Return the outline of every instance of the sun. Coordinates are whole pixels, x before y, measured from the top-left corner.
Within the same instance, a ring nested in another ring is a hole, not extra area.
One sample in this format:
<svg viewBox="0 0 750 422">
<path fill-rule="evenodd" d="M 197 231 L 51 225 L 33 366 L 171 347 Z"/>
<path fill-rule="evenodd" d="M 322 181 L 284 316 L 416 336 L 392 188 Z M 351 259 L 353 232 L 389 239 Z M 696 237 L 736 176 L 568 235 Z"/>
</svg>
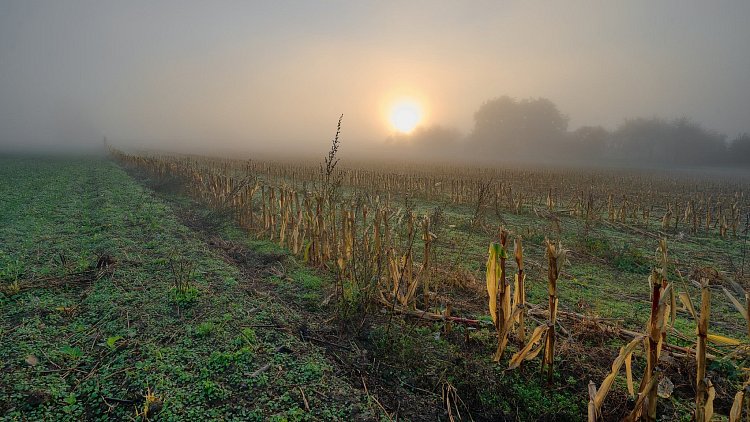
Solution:
<svg viewBox="0 0 750 422">
<path fill-rule="evenodd" d="M 392 106 L 390 110 L 390 122 L 394 129 L 402 133 L 409 133 L 416 128 L 422 118 L 422 109 L 417 103 L 411 100 L 401 100 Z"/>
</svg>

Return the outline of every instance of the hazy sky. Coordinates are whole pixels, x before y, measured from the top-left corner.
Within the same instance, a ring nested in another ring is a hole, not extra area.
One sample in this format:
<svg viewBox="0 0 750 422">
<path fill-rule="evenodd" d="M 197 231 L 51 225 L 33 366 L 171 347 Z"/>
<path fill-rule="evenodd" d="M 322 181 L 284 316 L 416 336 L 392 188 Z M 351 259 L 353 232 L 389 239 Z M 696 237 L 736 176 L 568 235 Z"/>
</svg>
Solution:
<svg viewBox="0 0 750 422">
<path fill-rule="evenodd" d="M 325 150 L 339 115 L 344 112 L 343 137 L 348 146 L 380 142 L 392 132 L 387 110 L 397 98 L 411 97 L 425 109 L 422 124 L 452 126 L 466 133 L 471 129 L 473 114 L 484 101 L 502 95 L 550 98 L 571 120 L 570 129 L 589 124 L 613 128 L 627 116 L 691 117 L 705 126 L 732 135 L 750 130 L 750 1 L 528 1 L 524 2 L 482 1 L 146 1 L 0 0 L 0 144 L 64 145 L 99 141 L 105 135 L 116 143 L 132 139 L 162 147 L 211 148 L 272 145 L 276 147 Z"/>
</svg>

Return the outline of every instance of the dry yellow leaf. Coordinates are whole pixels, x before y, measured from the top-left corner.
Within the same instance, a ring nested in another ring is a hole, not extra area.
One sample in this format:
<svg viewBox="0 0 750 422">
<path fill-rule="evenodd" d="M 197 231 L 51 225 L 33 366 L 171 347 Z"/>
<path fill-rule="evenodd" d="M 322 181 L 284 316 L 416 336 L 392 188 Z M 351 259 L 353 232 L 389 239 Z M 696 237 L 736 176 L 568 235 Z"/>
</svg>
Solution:
<svg viewBox="0 0 750 422">
<path fill-rule="evenodd" d="M 685 292 L 679 292 L 679 297 L 682 303 L 684 308 L 691 314 L 694 319 L 697 319 L 696 311 L 695 310 L 692 302 L 689 295 Z"/>
<path fill-rule="evenodd" d="M 625 363 L 626 359 L 633 351 L 638 344 L 642 341 L 643 337 L 638 336 L 625 346 L 621 347 L 619 356 L 613 361 L 611 372 L 606 376 L 598 390 L 595 400 L 596 409 L 601 409 L 602 404 L 612 385 L 621 366 Z"/>
<path fill-rule="evenodd" d="M 748 315 L 747 310 L 726 288 L 722 288 L 723 292 L 727 296 L 734 306 L 740 313 L 746 321 L 750 321 L 748 319 Z"/>
<path fill-rule="evenodd" d="M 634 390 L 634 386 L 632 374 L 632 353 L 628 353 L 626 357 L 625 362 L 626 374 L 626 378 L 628 391 L 631 397 L 635 396 Z"/>
<path fill-rule="evenodd" d="M 710 421 L 713 415 L 713 404 L 716 392 L 714 387 L 711 381 L 707 380 L 708 397 L 705 406 L 705 420 Z"/>
<path fill-rule="evenodd" d="M 744 391 L 740 391 L 736 393 L 729 415 L 729 422 L 740 422 L 741 420 L 743 403 L 744 399 Z"/>
<path fill-rule="evenodd" d="M 491 243 L 489 247 L 488 255 L 488 260 L 486 266 L 486 282 L 489 299 L 489 311 L 493 321 L 493 323 L 497 324 L 497 299 L 498 281 L 500 277 L 500 268 L 497 261 L 498 259 L 498 252 L 500 245 L 496 243 Z"/>
<path fill-rule="evenodd" d="M 731 346 L 740 345 L 741 343 L 740 341 L 735 339 L 715 334 L 711 334 L 707 334 L 707 339 L 712 342 L 719 345 L 727 345 Z"/>
<path fill-rule="evenodd" d="M 548 327 L 546 326 L 538 326 L 533 332 L 529 341 L 526 346 L 518 352 L 513 355 L 510 361 L 508 369 L 514 369 L 520 366 L 521 362 L 528 356 L 530 356 L 531 349 L 535 344 L 539 342 L 543 334 L 547 331 Z M 542 347 L 539 347 L 533 354 L 534 358 L 538 354 Z"/>
</svg>

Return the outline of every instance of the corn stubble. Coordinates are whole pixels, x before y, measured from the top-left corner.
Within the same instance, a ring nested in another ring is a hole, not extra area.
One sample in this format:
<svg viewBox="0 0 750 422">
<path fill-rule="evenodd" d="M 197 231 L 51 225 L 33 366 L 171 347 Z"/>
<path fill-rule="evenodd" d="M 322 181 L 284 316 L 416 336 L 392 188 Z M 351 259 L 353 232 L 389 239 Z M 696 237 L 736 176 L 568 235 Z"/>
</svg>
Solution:
<svg viewBox="0 0 750 422">
<path fill-rule="evenodd" d="M 501 241 L 490 245 L 487 267 L 487 286 L 489 297 L 489 308 L 498 333 L 498 348 L 492 360 L 499 362 L 508 344 L 508 334 L 517 326 L 515 333 L 518 340 L 523 344 L 526 340 L 525 315 L 527 307 L 525 295 L 525 279 L 522 242 L 520 237 L 514 241 L 514 256 L 518 269 L 514 278 L 513 293 L 508 285 L 503 291 L 498 287 L 505 283 L 504 273 L 505 269 L 503 257 L 507 257 L 507 231 L 501 230 Z M 558 303 L 557 284 L 562 266 L 566 260 L 568 251 L 548 240 L 545 243 L 548 262 L 548 319 L 546 324 L 536 327 L 525 345 L 510 358 L 508 370 L 516 369 L 525 361 L 532 360 L 543 352 L 541 371 L 546 372 L 547 383 L 552 383 L 554 376 L 554 356 L 555 352 L 557 307 Z"/>
<path fill-rule="evenodd" d="M 391 196 L 405 196 L 462 205 L 475 205 L 481 193 L 483 206 L 494 206 L 496 214 L 540 209 L 550 214 L 564 212 L 585 222 L 587 227 L 594 222 L 621 227 L 656 238 L 655 233 L 701 232 L 723 238 L 738 237 L 744 192 L 695 193 L 671 180 L 661 181 L 629 176 L 598 175 L 611 190 L 597 193 L 576 191 L 576 187 L 588 182 L 590 175 L 574 173 L 560 175 L 516 170 L 473 170 L 446 168 L 403 174 L 386 169 L 338 168 L 336 154 L 340 123 L 332 148 L 322 166 L 294 162 L 279 163 L 186 157 L 128 155 L 113 149 L 112 155 L 122 163 L 145 170 L 160 179 L 180 179 L 190 196 L 235 217 L 240 226 L 257 236 L 274 241 L 314 267 L 330 270 L 337 278 L 337 291 L 343 308 L 365 309 L 378 302 L 388 309 L 447 323 L 479 323 L 450 315 L 453 309 L 448 301 L 443 312 L 431 312 L 434 294 L 433 275 L 443 267 L 435 255 L 437 237 L 433 232 L 433 219 L 392 203 Z M 740 346 L 740 341 L 709 332 L 710 288 L 701 285 L 701 307 L 698 313 L 686 291 L 677 292 L 668 279 L 667 243 L 661 238 L 657 255 L 658 266 L 650 274 L 651 308 L 646 328 L 624 345 L 600 385 L 589 382 L 588 420 L 599 420 L 607 397 L 624 365 L 628 392 L 636 401 L 626 420 L 656 420 L 657 386 L 662 378 L 658 361 L 676 317 L 677 298 L 698 324 L 695 354 L 697 362 L 695 420 L 710 420 L 715 390 L 706 374 L 707 343 Z M 560 244 L 545 240 L 548 296 L 546 322 L 532 329 L 526 326 L 530 307 L 526 300 L 523 241 L 520 236 L 514 237 L 512 251 L 517 270 L 509 284 L 507 261 L 511 253 L 508 230 L 500 229 L 499 241 L 489 245 L 486 273 L 489 312 L 497 335 L 497 347 L 491 359 L 501 362 L 512 337 L 520 347 L 508 360 L 509 371 L 542 354 L 541 369 L 548 382 L 553 382 L 558 310 L 558 283 L 567 254 Z M 729 420 L 738 421 L 748 412 L 747 381 L 736 393 Z M 646 365 L 637 390 L 633 379 L 632 360 L 643 353 Z M 746 293 L 744 305 L 725 289 L 724 294 L 748 322 L 750 302 Z M 342 186 L 364 193 L 344 198 L 340 191 Z M 610 187 L 631 186 L 630 192 Z"/>
</svg>

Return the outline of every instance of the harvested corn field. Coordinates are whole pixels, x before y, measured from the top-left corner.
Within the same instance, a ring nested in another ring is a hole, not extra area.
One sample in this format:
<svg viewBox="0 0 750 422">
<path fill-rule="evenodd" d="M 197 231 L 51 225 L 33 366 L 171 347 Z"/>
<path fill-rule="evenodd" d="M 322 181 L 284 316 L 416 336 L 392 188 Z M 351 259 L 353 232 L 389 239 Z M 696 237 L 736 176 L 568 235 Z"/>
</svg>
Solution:
<svg viewBox="0 0 750 422">
<path fill-rule="evenodd" d="M 747 304 L 745 299 L 747 214 L 745 182 L 718 176 L 710 179 L 654 172 L 646 176 L 635 172 L 532 169 L 517 170 L 423 167 L 413 173 L 373 164 L 363 168 L 327 168 L 314 163 L 241 161 L 191 156 L 129 155 L 113 149 L 113 158 L 132 174 L 188 196 L 207 209 L 234 222 L 248 237 L 276 244 L 297 264 L 325 275 L 318 298 L 302 293 L 302 302 L 307 308 L 328 313 L 337 325 L 336 345 L 346 338 L 375 359 L 372 375 L 387 383 L 405 377 L 409 383 L 404 395 L 432 392 L 445 413 L 463 413 L 481 419 L 505 418 L 518 412 L 508 405 L 520 399 L 502 394 L 508 377 L 544 397 L 567 403 L 568 420 L 588 413 L 590 419 L 687 417 L 697 411 L 729 415 L 744 382 L 743 346 L 748 340 Z M 410 415 L 399 399 L 386 394 L 381 412 Z M 423 361 L 426 356 L 450 356 L 453 364 L 435 364 L 439 371 Z M 430 337 L 431 347 L 407 356 L 420 336 Z M 278 276 L 284 290 L 293 292 L 298 286 L 283 270 Z M 485 368 L 476 374 L 466 375 L 467 363 Z M 543 412 L 535 403 L 523 402 L 523 407 Z M 583 187 L 580 179 L 597 180 L 597 184 Z M 420 333 L 400 338 L 406 328 Z M 394 367 L 383 372 L 380 363 Z M 488 379 L 471 380 L 480 373 Z"/>
<path fill-rule="evenodd" d="M 10 418 L 191 418 L 199 413 L 231 418 L 396 419 L 552 420 L 683 419 L 700 412 L 703 420 L 743 413 L 747 332 L 747 184 L 734 178 L 597 170 L 460 168 L 423 166 L 412 172 L 374 163 L 359 168 L 339 166 L 334 153 L 322 162 L 270 162 L 177 155 L 133 155 L 111 148 L 109 159 L 4 159 L 4 214 L 2 264 L 4 413 Z"/>
<path fill-rule="evenodd" d="M 116 2 L 0 0 L 0 421 L 340 421 L 344 422 L 617 421 L 750 422 L 750 54 L 750 2 L 574 2 L 410 0 L 291 2 L 165 0 Z"/>
</svg>

